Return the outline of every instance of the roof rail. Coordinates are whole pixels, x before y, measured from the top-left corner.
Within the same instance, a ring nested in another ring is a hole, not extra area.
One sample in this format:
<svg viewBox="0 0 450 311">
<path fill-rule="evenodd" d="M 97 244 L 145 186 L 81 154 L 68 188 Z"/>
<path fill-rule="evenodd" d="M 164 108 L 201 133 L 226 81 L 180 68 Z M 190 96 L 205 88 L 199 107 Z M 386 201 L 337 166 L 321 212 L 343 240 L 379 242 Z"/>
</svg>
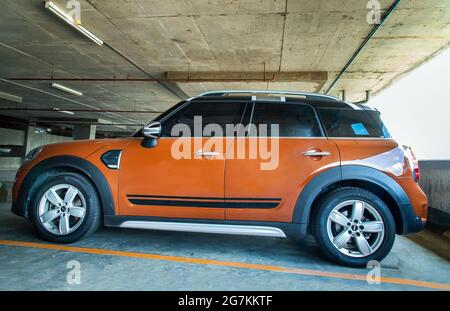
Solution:
<svg viewBox="0 0 450 311">
<path fill-rule="evenodd" d="M 250 94 L 255 95 L 259 94 L 270 95 L 297 95 L 304 96 L 308 99 L 312 99 L 323 98 L 329 99 L 337 101 L 341 101 L 339 99 L 333 96 L 321 94 L 304 92 L 288 91 L 265 91 L 245 90 L 223 90 L 219 91 L 211 91 L 202 93 L 196 97 L 215 96 L 226 96 L 232 94 Z"/>
</svg>

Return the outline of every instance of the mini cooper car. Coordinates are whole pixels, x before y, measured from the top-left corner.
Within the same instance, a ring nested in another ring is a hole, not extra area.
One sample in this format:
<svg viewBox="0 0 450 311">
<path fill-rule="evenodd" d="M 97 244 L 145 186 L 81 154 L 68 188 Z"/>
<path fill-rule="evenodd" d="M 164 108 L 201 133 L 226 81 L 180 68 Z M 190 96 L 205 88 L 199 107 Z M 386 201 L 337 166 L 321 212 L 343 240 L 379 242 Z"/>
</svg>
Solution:
<svg viewBox="0 0 450 311">
<path fill-rule="evenodd" d="M 49 145 L 30 151 L 18 172 L 14 183 L 12 212 L 31 220 L 40 238 L 57 243 L 70 243 L 95 232 L 102 225 L 115 227 L 297 238 L 301 240 L 309 233 L 315 237 L 320 248 L 327 257 L 343 265 L 363 267 L 371 260 L 382 260 L 392 248 L 396 235 L 420 231 L 427 216 L 427 198 L 417 183 L 420 176 L 419 167 L 411 148 L 399 145 L 392 138 L 381 120 L 379 112 L 365 105 L 348 103 L 329 96 L 299 92 L 253 91 L 222 91 L 205 93 L 179 103 L 162 114 L 130 138 L 78 141 Z"/>
</svg>

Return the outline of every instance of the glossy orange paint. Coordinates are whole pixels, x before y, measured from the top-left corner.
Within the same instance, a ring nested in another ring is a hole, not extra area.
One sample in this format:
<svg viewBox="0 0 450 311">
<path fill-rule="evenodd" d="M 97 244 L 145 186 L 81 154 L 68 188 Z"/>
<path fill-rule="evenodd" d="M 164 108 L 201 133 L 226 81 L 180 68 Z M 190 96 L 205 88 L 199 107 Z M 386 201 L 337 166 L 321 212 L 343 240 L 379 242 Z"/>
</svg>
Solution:
<svg viewBox="0 0 450 311">
<path fill-rule="evenodd" d="M 113 194 L 116 215 L 185 218 L 243 220 L 286 222 L 291 221 L 298 196 L 311 179 L 327 169 L 341 165 L 360 163 L 372 163 L 374 158 L 400 148 L 394 140 L 384 139 L 338 139 L 316 138 L 280 138 L 276 140 L 279 148 L 276 168 L 269 170 L 262 169 L 262 164 L 270 165 L 275 154 L 258 155 L 252 160 L 249 149 L 258 138 L 246 138 L 202 138 L 199 145 L 191 144 L 185 154 L 192 157 L 187 159 L 178 159 L 173 156 L 173 145 L 177 138 L 160 138 L 155 148 L 145 148 L 141 146 L 142 138 L 133 138 L 106 140 L 77 141 L 46 146 L 42 152 L 32 161 L 23 165 L 17 174 L 13 189 L 13 199 L 17 200 L 18 190 L 24 178 L 31 168 L 46 159 L 61 155 L 70 155 L 86 159 L 97 167 L 107 180 Z M 175 206 L 149 206 L 132 204 L 126 195 L 143 195 L 183 197 L 200 197 L 221 199 L 234 198 L 274 198 L 282 200 L 278 207 L 270 209 L 254 208 L 219 208 Z M 409 196 L 417 215 L 423 218 L 427 218 L 427 197 L 413 179 L 411 170 L 407 161 L 399 155 L 397 164 L 401 173 L 396 175 L 380 167 L 376 167 L 396 180 Z M 119 170 L 108 169 L 99 159 L 104 152 L 117 149 L 123 150 Z M 325 157 L 305 157 L 303 153 L 310 150 L 327 151 L 332 155 Z M 219 156 L 207 157 L 194 157 L 195 152 L 200 150 L 218 152 Z M 240 159 L 236 152 L 241 144 L 245 145 L 244 159 Z M 192 138 L 183 138 L 177 142 L 190 141 Z M 272 150 L 269 143 L 268 151 Z"/>
<path fill-rule="evenodd" d="M 114 145 L 116 149 L 121 149 L 129 141 L 126 139 L 106 139 L 102 140 L 82 140 L 63 143 L 53 144 L 46 145 L 42 152 L 37 155 L 35 159 L 22 165 L 17 172 L 12 192 L 14 201 L 16 201 L 20 185 L 27 174 L 34 166 L 45 160 L 56 156 L 67 155 L 85 159 L 99 150 L 106 146 L 110 147 Z M 104 167 L 104 165 L 100 165 L 99 168 Z"/>
<path fill-rule="evenodd" d="M 389 151 L 399 146 L 395 140 L 388 139 L 366 138 L 368 139 L 354 138 L 348 139 L 330 138 L 339 148 L 342 163 L 350 163 L 354 161 L 366 159 Z"/>
<path fill-rule="evenodd" d="M 295 204 L 301 191 L 313 177 L 326 169 L 339 165 L 339 151 L 333 142 L 325 138 L 280 138 L 277 139 L 279 147 L 278 164 L 274 170 L 261 170 L 261 165 L 270 161 L 259 156 L 255 159 L 238 159 L 229 153 L 227 162 L 225 180 L 225 197 L 230 198 L 258 198 L 262 197 L 271 198 L 280 198 L 281 202 L 278 207 L 271 209 L 244 209 L 226 208 L 226 220 L 243 220 L 266 221 L 288 222 L 292 221 Z M 247 149 L 253 145 L 257 145 L 258 138 L 237 138 L 234 143 L 234 150 L 238 150 L 238 145 L 244 142 Z M 331 152 L 330 156 L 313 158 L 304 156 L 303 153 L 314 149 L 318 151 L 324 151 Z"/>
<path fill-rule="evenodd" d="M 393 177 L 406 177 L 410 178 L 412 176 L 409 167 L 407 159 L 405 158 L 404 151 L 395 140 L 389 139 L 332 139 L 334 143 L 336 143 L 340 152 L 342 165 L 359 165 L 368 166 L 379 170 Z"/>
<path fill-rule="evenodd" d="M 184 138 L 178 142 L 190 147 L 190 151 L 177 148 L 173 151 L 179 150 L 184 151 L 187 159 L 175 159 L 172 153 L 172 148 L 176 138 L 162 138 L 158 140 L 158 145 L 153 148 L 145 148 L 141 147 L 142 138 L 130 139 L 130 144 L 123 150 L 120 173 L 119 204 L 121 215 L 191 218 L 225 219 L 225 210 L 221 208 L 193 207 L 159 206 L 150 206 L 134 205 L 128 200 L 127 195 L 135 194 L 142 195 L 172 196 L 181 197 L 205 197 L 224 198 L 225 151 L 219 147 L 226 145 L 225 138 L 216 138 L 212 140 L 217 144 L 209 147 L 204 145 L 205 139 L 199 139 L 201 145 L 195 146 L 190 138 Z M 218 152 L 220 156 L 210 157 L 195 157 L 195 153 L 200 150 Z"/>
<path fill-rule="evenodd" d="M 128 140 L 111 140 L 109 144 L 99 149 L 95 152 L 91 154 L 86 159 L 97 167 L 104 176 L 108 182 L 112 193 L 113 193 L 114 206 L 116 215 L 121 213 L 119 209 L 120 205 L 118 198 L 119 186 L 119 176 L 120 170 L 116 170 L 110 169 L 105 166 L 101 160 L 101 156 L 105 153 L 111 150 L 121 150 L 126 148 L 130 141 Z"/>
<path fill-rule="evenodd" d="M 428 215 L 428 199 L 426 195 L 417 183 L 411 178 L 396 178 L 396 180 L 407 194 L 413 206 L 415 214 L 420 217 L 424 220 L 426 220 Z"/>
<path fill-rule="evenodd" d="M 412 177 L 413 172 L 406 158 L 399 152 L 397 157 L 393 157 L 390 153 L 397 148 L 401 148 L 395 140 L 385 139 L 332 139 L 338 145 L 340 152 L 342 165 L 348 165 L 361 163 L 378 169 L 393 178 L 403 189 L 409 198 L 416 214 L 424 220 L 427 218 L 428 202 L 427 197 L 418 184 Z M 383 163 L 382 154 L 389 154 L 387 163 Z M 398 166 L 398 174 L 393 174 L 391 168 L 395 166 Z"/>
</svg>

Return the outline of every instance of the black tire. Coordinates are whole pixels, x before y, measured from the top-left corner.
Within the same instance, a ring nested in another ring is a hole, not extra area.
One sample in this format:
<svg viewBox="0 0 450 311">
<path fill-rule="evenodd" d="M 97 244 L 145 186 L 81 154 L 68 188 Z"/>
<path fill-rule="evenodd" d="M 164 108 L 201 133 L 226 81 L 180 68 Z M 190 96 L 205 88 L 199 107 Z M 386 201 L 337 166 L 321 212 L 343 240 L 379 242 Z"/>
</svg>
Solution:
<svg viewBox="0 0 450 311">
<path fill-rule="evenodd" d="M 332 191 L 322 198 L 316 207 L 312 222 L 312 229 L 320 248 L 326 257 L 342 265 L 353 267 L 366 267 L 367 263 L 372 260 L 382 261 L 390 251 L 394 243 L 396 231 L 393 217 L 389 209 L 381 199 L 373 193 L 363 189 L 351 187 L 344 187 Z M 332 210 L 341 203 L 348 200 L 359 200 L 370 204 L 380 214 L 384 224 L 384 237 L 378 249 L 371 254 L 365 257 L 353 257 L 345 254 L 338 250 L 328 236 L 327 229 L 327 224 L 328 218 Z"/>
<path fill-rule="evenodd" d="M 102 222 L 102 216 L 100 200 L 95 187 L 90 180 L 81 174 L 70 172 L 58 172 L 49 172 L 39 178 L 35 187 L 33 187 L 29 208 L 30 219 L 37 231 L 38 236 L 43 239 L 51 242 L 65 244 L 74 242 L 95 232 L 100 226 Z M 46 230 L 41 221 L 38 214 L 39 204 L 41 199 L 50 188 L 59 184 L 68 184 L 76 187 L 81 192 L 85 199 L 86 203 L 86 213 L 80 226 L 74 231 L 66 235 L 56 235 Z"/>
</svg>

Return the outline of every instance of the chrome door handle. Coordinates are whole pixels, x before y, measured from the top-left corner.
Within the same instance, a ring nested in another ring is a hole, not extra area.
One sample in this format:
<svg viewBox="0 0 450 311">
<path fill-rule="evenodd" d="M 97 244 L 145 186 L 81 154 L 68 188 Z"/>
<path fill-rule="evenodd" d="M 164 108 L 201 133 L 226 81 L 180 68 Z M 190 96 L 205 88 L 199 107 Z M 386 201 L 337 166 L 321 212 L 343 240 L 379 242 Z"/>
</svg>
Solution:
<svg viewBox="0 0 450 311">
<path fill-rule="evenodd" d="M 211 157 L 216 156 L 220 156 L 220 152 L 204 152 L 201 150 L 198 151 L 194 154 L 197 156 Z"/>
<path fill-rule="evenodd" d="M 328 156 L 332 155 L 331 154 L 330 152 L 325 151 L 321 152 L 323 151 L 307 151 L 303 153 L 304 156 L 311 157 Z"/>
</svg>

